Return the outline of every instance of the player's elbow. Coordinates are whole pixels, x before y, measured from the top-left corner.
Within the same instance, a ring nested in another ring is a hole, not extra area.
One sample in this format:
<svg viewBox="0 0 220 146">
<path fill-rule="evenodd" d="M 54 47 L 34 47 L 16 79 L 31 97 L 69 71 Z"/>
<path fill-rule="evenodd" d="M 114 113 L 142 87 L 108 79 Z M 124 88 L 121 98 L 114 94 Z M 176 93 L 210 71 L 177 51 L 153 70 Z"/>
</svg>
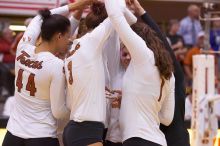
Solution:
<svg viewBox="0 0 220 146">
<path fill-rule="evenodd" d="M 52 112 L 53 116 L 57 119 L 62 119 L 62 113 L 56 110 L 52 110 Z"/>
<path fill-rule="evenodd" d="M 169 126 L 172 122 L 172 120 L 168 120 L 166 119 L 160 122 L 162 123 L 162 124 L 166 126 Z"/>
<path fill-rule="evenodd" d="M 173 119 L 173 115 L 175 114 L 171 114 L 167 115 L 161 115 L 159 116 L 160 120 L 160 123 L 164 124 L 162 125 L 168 126 L 172 123 Z"/>
<path fill-rule="evenodd" d="M 53 116 L 57 119 L 65 119 L 69 114 L 70 113 L 66 110 L 62 110 L 57 108 L 58 109 L 53 109 L 52 112 Z"/>
</svg>

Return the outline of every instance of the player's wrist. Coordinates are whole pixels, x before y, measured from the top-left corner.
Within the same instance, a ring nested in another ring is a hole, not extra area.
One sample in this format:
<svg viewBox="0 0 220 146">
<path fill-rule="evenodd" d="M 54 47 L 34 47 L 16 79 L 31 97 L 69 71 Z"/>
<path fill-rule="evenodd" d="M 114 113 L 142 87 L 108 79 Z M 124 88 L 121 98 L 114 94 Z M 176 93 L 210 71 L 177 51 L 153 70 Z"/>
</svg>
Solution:
<svg viewBox="0 0 220 146">
<path fill-rule="evenodd" d="M 137 6 L 136 8 L 136 12 L 138 16 L 142 16 L 145 12 L 144 8 L 141 6 Z"/>
</svg>

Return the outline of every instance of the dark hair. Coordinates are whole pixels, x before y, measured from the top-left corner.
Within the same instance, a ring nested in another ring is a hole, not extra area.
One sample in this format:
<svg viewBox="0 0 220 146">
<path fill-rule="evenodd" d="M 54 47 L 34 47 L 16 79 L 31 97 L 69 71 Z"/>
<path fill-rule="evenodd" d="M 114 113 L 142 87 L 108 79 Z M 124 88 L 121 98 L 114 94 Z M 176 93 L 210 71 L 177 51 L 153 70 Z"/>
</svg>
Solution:
<svg viewBox="0 0 220 146">
<path fill-rule="evenodd" d="M 176 19 L 171 19 L 170 21 L 169 19 L 168 31 L 170 31 L 171 27 L 175 24 L 179 24 L 179 21 Z"/>
<path fill-rule="evenodd" d="M 107 14 L 104 3 L 100 2 L 94 2 L 91 7 L 91 12 L 87 15 L 85 19 L 85 23 L 86 25 L 88 30 L 93 29 L 95 28 L 107 18 Z"/>
<path fill-rule="evenodd" d="M 42 39 L 46 41 L 50 41 L 54 34 L 59 32 L 63 34 L 68 31 L 68 29 L 70 26 L 70 20 L 65 17 L 61 15 L 56 14 L 52 14 L 51 16 L 51 12 L 47 9 L 39 11 L 39 13 L 42 17 L 43 18 L 43 22 L 41 28 L 41 35 Z"/>
<path fill-rule="evenodd" d="M 155 60 L 155 64 L 158 68 L 161 78 L 165 78 L 167 80 L 171 78 L 173 70 L 173 66 L 171 58 L 166 49 L 162 41 L 160 40 L 155 31 L 154 31 L 147 25 L 143 23 L 139 23 L 139 22 L 131 26 L 133 30 L 134 31 L 144 40 L 148 48 L 149 48 L 153 51 Z"/>
</svg>

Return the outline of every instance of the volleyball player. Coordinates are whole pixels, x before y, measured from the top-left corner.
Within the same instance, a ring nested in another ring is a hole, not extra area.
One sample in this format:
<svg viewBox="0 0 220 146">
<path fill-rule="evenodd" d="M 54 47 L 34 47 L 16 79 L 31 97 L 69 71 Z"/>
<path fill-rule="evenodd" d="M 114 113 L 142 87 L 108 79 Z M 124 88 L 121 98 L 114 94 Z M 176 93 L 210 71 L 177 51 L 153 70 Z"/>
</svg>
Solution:
<svg viewBox="0 0 220 146">
<path fill-rule="evenodd" d="M 119 57 L 115 59 L 110 61 L 109 65 L 110 67 L 111 81 L 111 85 L 114 92 L 119 93 L 118 95 L 120 96 L 121 94 L 122 87 L 123 77 L 128 66 L 130 62 L 131 58 L 131 57 L 128 51 L 124 45 L 118 41 L 118 44 L 115 52 L 120 52 L 114 56 L 118 56 Z M 105 146 L 122 146 L 122 137 L 120 125 L 119 123 L 120 109 L 121 98 L 119 97 L 120 98 L 112 99 L 111 102 L 110 114 L 108 130 L 107 132 Z M 114 66 L 114 69 L 111 69 L 111 66 Z M 111 52 L 107 53 L 110 54 L 111 54 Z"/>
<path fill-rule="evenodd" d="M 186 95 L 185 94 L 184 79 L 184 75 L 180 64 L 176 59 L 171 47 L 167 41 L 166 37 L 161 31 L 159 27 L 147 11 L 144 10 L 144 9 L 137 0 L 126 0 L 129 7 L 139 16 L 140 16 L 144 23 L 145 23 L 155 31 L 160 39 L 164 43 L 165 47 L 171 56 L 171 57 L 173 61 L 174 68 L 175 84 L 175 107 L 174 118 L 172 122 L 169 126 L 165 126 L 162 123 L 160 127 L 163 132 L 165 135 L 167 142 L 168 146 L 188 146 L 190 145 L 189 140 L 189 135 L 184 123 L 185 103 L 185 99 Z"/>
<path fill-rule="evenodd" d="M 71 24 L 71 36 L 70 40 L 72 40 L 72 38 L 75 32 L 79 25 L 80 19 L 81 21 L 82 14 L 84 9 L 80 9 L 80 10 L 75 11 L 71 14 L 70 15 L 69 19 Z M 57 131 L 58 138 L 60 145 L 61 146 L 63 146 L 63 132 L 64 128 L 69 121 L 69 115 L 67 118 L 58 120 L 57 123 L 58 126 Z M 68 50 L 67 48 L 67 50 L 63 50 L 56 55 L 57 56 L 61 59 L 64 60 L 67 54 Z"/>
<path fill-rule="evenodd" d="M 167 145 L 164 134 L 160 131 L 159 127 L 160 123 L 168 125 L 172 122 L 174 111 L 174 88 L 175 80 L 172 71 L 173 71 L 172 62 L 162 43 L 157 36 L 155 32 L 146 25 L 142 23 L 138 23 L 132 26 L 132 30 L 128 24 L 122 12 L 124 8 L 119 7 L 118 4 L 123 0 L 105 0 L 106 8 L 109 17 L 114 27 L 118 33 L 122 41 L 127 48 L 131 56 L 131 61 L 125 73 L 123 81 L 122 93 L 123 93 L 120 112 L 120 126 L 122 131 L 123 145 L 126 146 L 154 146 Z"/>
<path fill-rule="evenodd" d="M 71 110 L 70 121 L 64 130 L 64 145 L 67 146 L 77 145 L 80 146 L 91 145 L 98 146 L 102 145 L 102 137 L 104 129 L 104 124 L 106 116 L 106 109 L 105 86 L 105 80 L 103 62 L 102 56 L 102 52 L 105 43 L 111 33 L 113 29 L 111 23 L 109 19 L 105 19 L 107 16 L 104 5 L 103 3 L 94 3 L 91 9 L 92 10 L 87 16 L 85 20 L 89 32 L 80 38 L 75 40 L 74 41 L 71 49 L 65 61 L 65 69 L 68 86 L 67 95 L 68 93 L 68 106 Z"/>
<path fill-rule="evenodd" d="M 16 78 L 15 84 L 16 88 L 15 95 L 15 104 L 7 126 L 7 132 L 2 146 L 58 146 L 59 144 L 56 136 L 57 123 L 55 118 L 63 118 L 69 115 L 69 112 L 65 104 L 65 96 L 64 92 L 65 84 L 65 76 L 63 72 L 63 61 L 55 57 L 54 54 L 62 49 L 66 49 L 69 45 L 70 29 L 70 21 L 60 14 L 68 13 L 71 10 L 79 9 L 92 2 L 92 0 L 84 0 L 58 8 L 51 10 L 44 10 L 40 11 L 40 15 L 38 15 L 32 20 L 18 45 L 16 56 L 15 68 Z M 35 44 L 40 33 L 41 35 L 42 41 L 40 45 L 36 47 Z"/>
</svg>

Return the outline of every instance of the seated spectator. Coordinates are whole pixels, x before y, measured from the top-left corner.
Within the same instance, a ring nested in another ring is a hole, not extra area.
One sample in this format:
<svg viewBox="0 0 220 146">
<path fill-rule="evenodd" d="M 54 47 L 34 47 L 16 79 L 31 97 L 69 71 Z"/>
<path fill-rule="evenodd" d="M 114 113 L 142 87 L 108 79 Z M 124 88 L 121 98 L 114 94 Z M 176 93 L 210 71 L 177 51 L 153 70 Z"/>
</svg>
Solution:
<svg viewBox="0 0 220 146">
<path fill-rule="evenodd" d="M 14 93 L 14 75 L 10 73 L 14 68 L 15 55 L 11 54 L 10 49 L 13 39 L 12 31 L 11 31 L 8 27 L 4 28 L 0 37 L 0 73 L 0 98 L 3 90 L 9 92 L 4 94 L 7 94 L 4 96 L 12 96 Z"/>
<path fill-rule="evenodd" d="M 200 49 L 203 49 L 204 48 L 204 44 L 205 34 L 204 32 L 200 32 L 197 37 L 197 42 L 195 46 L 195 47 L 192 48 L 188 51 L 184 60 L 184 68 L 186 75 L 186 77 L 187 85 L 190 86 L 192 85 L 192 79 L 193 75 L 192 73 L 193 65 L 192 67 L 193 63 L 193 56 L 199 54 L 200 54 Z"/>
<path fill-rule="evenodd" d="M 183 36 L 178 35 L 177 33 L 179 29 L 179 27 L 180 25 L 178 20 L 174 19 L 173 19 L 171 20 L 170 20 L 169 24 L 169 28 L 167 36 L 169 39 L 171 44 L 171 48 L 172 48 L 178 61 L 182 62 L 184 58 L 184 56 L 187 50 L 184 47 L 184 41 L 182 37 Z"/>
</svg>

